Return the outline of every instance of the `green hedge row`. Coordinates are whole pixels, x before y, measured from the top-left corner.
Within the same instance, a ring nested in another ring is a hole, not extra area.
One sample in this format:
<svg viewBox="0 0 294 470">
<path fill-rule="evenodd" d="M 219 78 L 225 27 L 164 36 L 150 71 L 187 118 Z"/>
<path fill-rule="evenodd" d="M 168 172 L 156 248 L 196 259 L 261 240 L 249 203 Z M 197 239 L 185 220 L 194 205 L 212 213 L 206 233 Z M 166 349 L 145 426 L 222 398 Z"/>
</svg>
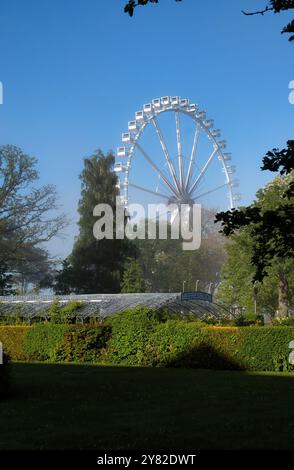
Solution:
<svg viewBox="0 0 294 470">
<path fill-rule="evenodd" d="M 216 369 L 271 370 L 289 370 L 288 357 L 290 351 L 288 347 L 290 341 L 294 340 L 294 327 L 285 326 L 273 327 L 206 327 L 198 321 L 173 320 L 146 309 L 137 309 L 118 314 L 109 319 L 107 324 L 100 326 L 66 325 L 58 324 L 37 324 L 30 327 L 16 326 L 0 326 L 0 339 L 3 343 L 6 352 L 12 360 L 84 361 L 91 362 L 102 362 L 106 364 L 208 368 Z"/>
<path fill-rule="evenodd" d="M 178 322 L 170 321 L 159 326 L 150 340 L 146 345 L 146 358 L 150 361 L 150 365 L 173 366 L 219 369 L 244 370 L 291 370 L 288 361 L 289 351 L 289 343 L 294 337 L 294 327 L 218 327 L 194 328 L 192 323 L 182 324 Z"/>
<path fill-rule="evenodd" d="M 30 327 L 14 326 L 0 326 L 0 341 L 4 344 L 4 349 L 11 360 L 34 361 L 83 361 L 94 362 L 98 361 L 104 348 L 105 348 L 110 334 L 110 327 L 106 325 L 101 326 L 89 327 L 77 325 L 67 325 L 49 324 L 37 324 Z"/>
</svg>

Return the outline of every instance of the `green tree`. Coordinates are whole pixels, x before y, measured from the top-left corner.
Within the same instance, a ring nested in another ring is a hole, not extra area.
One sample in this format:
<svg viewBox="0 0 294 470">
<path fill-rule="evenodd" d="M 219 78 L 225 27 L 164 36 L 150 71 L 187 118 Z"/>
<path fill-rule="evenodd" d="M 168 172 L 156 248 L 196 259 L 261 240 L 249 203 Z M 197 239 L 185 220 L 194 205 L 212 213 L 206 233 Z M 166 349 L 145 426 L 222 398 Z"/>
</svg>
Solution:
<svg viewBox="0 0 294 470">
<path fill-rule="evenodd" d="M 135 240 L 138 252 L 138 259 L 143 269 L 143 275 L 145 282 L 145 289 L 149 292 L 178 292 L 182 290 L 183 282 L 185 280 L 185 289 L 194 291 L 197 283 L 198 289 L 206 290 L 211 282 L 215 285 L 219 282 L 221 269 L 225 258 L 225 238 L 218 233 L 218 228 L 213 224 L 215 212 L 202 210 L 202 239 L 200 249 L 193 251 L 183 251 L 182 246 L 182 240 L 172 240 L 169 235 L 167 240 L 155 239 Z"/>
<path fill-rule="evenodd" d="M 280 171 L 280 175 L 271 183 L 257 193 L 257 199 L 252 205 L 236 210 L 218 213 L 215 220 L 222 223 L 222 232 L 229 237 L 235 233 L 246 228 L 252 243 L 250 254 L 250 262 L 253 269 L 252 282 L 263 282 L 270 272 L 275 272 L 278 277 L 278 314 L 282 317 L 288 316 L 289 310 L 289 275 L 294 257 L 294 196 L 293 192 L 294 176 L 293 172 L 294 156 L 294 142 L 289 140 L 287 148 L 280 151 L 276 149 L 267 153 L 263 160 L 262 170 Z"/>
<path fill-rule="evenodd" d="M 126 258 L 133 252 L 129 240 L 95 240 L 93 233 L 93 227 L 96 220 L 93 214 L 94 207 L 100 203 L 109 204 L 113 210 L 115 222 L 117 187 L 117 177 L 113 171 L 114 157 L 110 151 L 105 157 L 101 150 L 97 150 L 91 157 L 84 159 L 84 168 L 80 176 L 81 182 L 81 196 L 78 207 L 79 217 L 79 234 L 74 244 L 72 252 L 63 265 L 63 269 L 57 275 L 54 289 L 56 293 L 64 293 L 73 292 L 77 293 L 120 292 L 121 275 L 123 271 Z"/>
<path fill-rule="evenodd" d="M 12 275 L 8 272 L 8 268 L 6 263 L 2 261 L 1 265 L 0 266 L 0 295 L 2 296 L 14 294 L 14 291 L 12 287 Z"/>
<path fill-rule="evenodd" d="M 121 285 L 121 293 L 135 293 L 144 292 L 145 290 L 143 275 L 143 271 L 141 266 L 138 260 L 130 258 L 128 258 L 126 268 L 123 274 Z"/>
<path fill-rule="evenodd" d="M 251 262 L 254 241 L 251 236 L 250 228 L 244 227 L 235 234 L 230 237 L 230 241 L 227 245 L 227 258 L 221 273 L 221 280 L 216 297 L 218 301 L 222 302 L 230 308 L 236 305 L 241 308 L 245 307 L 245 312 L 250 314 L 257 313 L 257 314 L 266 313 L 273 317 L 275 316 L 279 308 L 279 275 L 281 268 L 286 275 L 288 280 L 288 292 L 289 308 L 292 308 L 294 299 L 294 261 L 290 260 L 284 261 L 282 265 L 274 265 L 268 269 L 268 274 L 264 279 L 262 283 L 258 282 L 253 282 L 254 272 L 254 267 Z"/>
<path fill-rule="evenodd" d="M 51 287 L 51 282 L 47 281 L 52 278 L 56 262 L 50 258 L 48 251 L 43 248 L 27 246 L 25 246 L 19 248 L 17 259 L 11 262 L 10 265 L 12 274 L 11 278 L 13 282 L 13 285 L 18 286 L 18 291 L 22 296 L 31 290 L 38 292 L 40 288 Z"/>
<path fill-rule="evenodd" d="M 52 281 L 52 286 L 56 295 L 67 295 L 74 291 L 75 279 L 74 281 L 75 273 L 70 263 L 69 259 L 67 258 L 63 260 L 61 269 L 57 271 L 56 275 Z"/>
<path fill-rule="evenodd" d="M 64 214 L 58 214 L 57 195 L 55 187 L 51 185 L 37 186 L 39 176 L 36 168 L 37 160 L 33 157 L 27 155 L 18 147 L 11 145 L 0 146 L 0 266 L 5 266 L 8 273 L 15 272 L 17 266 L 22 265 L 22 272 L 28 271 L 33 254 L 40 253 L 40 246 L 58 234 L 67 224 L 67 220 Z M 3 273 L 2 281 L 10 278 Z"/>
</svg>

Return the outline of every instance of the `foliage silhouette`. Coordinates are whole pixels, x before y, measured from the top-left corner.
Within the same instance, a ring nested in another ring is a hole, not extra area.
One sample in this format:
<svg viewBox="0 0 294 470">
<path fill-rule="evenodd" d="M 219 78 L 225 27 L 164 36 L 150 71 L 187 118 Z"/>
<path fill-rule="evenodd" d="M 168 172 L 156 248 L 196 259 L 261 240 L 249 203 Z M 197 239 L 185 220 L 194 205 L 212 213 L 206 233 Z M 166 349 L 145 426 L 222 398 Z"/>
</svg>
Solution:
<svg viewBox="0 0 294 470">
<path fill-rule="evenodd" d="M 242 11 L 243 14 L 247 16 L 258 15 L 263 15 L 268 12 L 278 13 L 292 9 L 294 9 L 294 0 L 268 0 L 268 4 L 261 10 L 252 12 L 248 12 Z M 150 3 L 154 3 L 155 4 L 159 3 L 159 0 L 129 0 L 124 8 L 124 12 L 128 14 L 132 17 L 134 13 L 135 8 L 139 6 L 144 6 Z M 282 29 L 281 33 L 283 34 L 285 33 L 290 34 L 294 33 L 294 18 Z M 294 35 L 289 36 L 289 41 L 294 41 Z M 183 0 L 175 0 L 177 3 Z"/>
</svg>

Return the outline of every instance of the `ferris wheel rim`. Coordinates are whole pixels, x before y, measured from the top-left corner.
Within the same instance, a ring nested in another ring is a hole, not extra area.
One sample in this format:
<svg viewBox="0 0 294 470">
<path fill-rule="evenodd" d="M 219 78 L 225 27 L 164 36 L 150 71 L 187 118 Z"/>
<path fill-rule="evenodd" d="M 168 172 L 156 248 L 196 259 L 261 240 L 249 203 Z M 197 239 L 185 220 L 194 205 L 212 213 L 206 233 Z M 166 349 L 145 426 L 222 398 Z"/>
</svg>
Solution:
<svg viewBox="0 0 294 470">
<path fill-rule="evenodd" d="M 143 149 L 140 144 L 140 140 L 144 131 L 151 122 L 155 128 L 168 164 L 174 184 L 174 188 L 153 161 L 153 168 L 161 179 L 162 179 L 172 192 L 179 191 L 178 183 L 181 182 L 181 187 L 185 186 L 186 190 L 188 190 L 191 178 L 191 171 L 196 153 L 199 136 L 202 131 L 211 142 L 213 150 L 208 160 L 208 164 L 198 176 L 198 180 L 192 183 L 192 191 L 188 192 L 194 200 L 199 199 L 202 195 L 193 195 L 199 181 L 206 172 L 209 165 L 216 155 L 221 163 L 225 178 L 225 182 L 217 188 L 206 191 L 205 195 L 211 193 L 223 187 L 226 187 L 229 200 L 229 207 L 232 209 L 237 198 L 233 191 L 233 187 L 237 185 L 231 177 L 231 167 L 226 164 L 226 154 L 228 160 L 231 159 L 230 154 L 222 151 L 226 146 L 225 140 L 218 141 L 217 138 L 220 137 L 220 131 L 216 129 L 211 130 L 211 124 L 212 120 L 206 120 L 206 111 L 200 111 L 198 105 L 188 105 L 187 109 L 179 104 L 175 105 L 170 104 L 166 106 L 161 103 L 163 99 L 172 101 L 173 97 L 166 97 L 153 100 L 151 102 L 160 101 L 160 106 L 157 108 L 152 104 L 152 109 L 148 114 L 143 111 L 136 112 L 134 121 L 129 121 L 129 132 L 122 135 L 131 135 L 128 147 L 127 162 L 125 171 L 124 190 L 124 203 L 127 208 L 129 203 L 128 190 L 129 186 L 137 186 L 137 189 L 145 190 L 142 187 L 129 183 L 129 176 L 132 166 L 132 160 L 137 149 L 144 154 L 151 165 L 151 159 Z M 179 164 L 179 178 L 174 173 L 172 164 L 163 138 L 161 138 L 161 131 L 157 121 L 157 117 L 166 112 L 171 112 L 175 113 Z M 195 124 L 195 133 L 190 157 L 189 168 L 186 176 L 180 166 L 181 144 L 179 137 L 179 126 L 178 122 L 180 113 L 193 120 Z M 135 132 L 130 131 L 130 123 L 135 123 Z M 179 102 L 184 100 L 178 97 L 177 96 Z M 153 192 L 145 188 L 146 192 Z M 139 121 L 138 116 L 143 117 Z M 189 100 L 184 99 L 188 104 Z M 191 106 L 194 112 L 191 113 Z"/>
</svg>

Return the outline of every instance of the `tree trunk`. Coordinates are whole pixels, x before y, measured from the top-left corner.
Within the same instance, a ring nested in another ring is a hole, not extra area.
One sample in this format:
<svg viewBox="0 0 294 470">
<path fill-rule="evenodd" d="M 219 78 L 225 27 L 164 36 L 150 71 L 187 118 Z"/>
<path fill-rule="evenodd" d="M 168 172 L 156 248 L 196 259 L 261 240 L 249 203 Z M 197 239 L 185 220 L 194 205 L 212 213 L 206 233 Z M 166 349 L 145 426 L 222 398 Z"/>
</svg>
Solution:
<svg viewBox="0 0 294 470">
<path fill-rule="evenodd" d="M 289 316 L 289 312 L 288 287 L 288 281 L 284 272 L 282 270 L 279 274 L 278 298 L 278 317 L 283 318 L 285 318 Z"/>
</svg>

